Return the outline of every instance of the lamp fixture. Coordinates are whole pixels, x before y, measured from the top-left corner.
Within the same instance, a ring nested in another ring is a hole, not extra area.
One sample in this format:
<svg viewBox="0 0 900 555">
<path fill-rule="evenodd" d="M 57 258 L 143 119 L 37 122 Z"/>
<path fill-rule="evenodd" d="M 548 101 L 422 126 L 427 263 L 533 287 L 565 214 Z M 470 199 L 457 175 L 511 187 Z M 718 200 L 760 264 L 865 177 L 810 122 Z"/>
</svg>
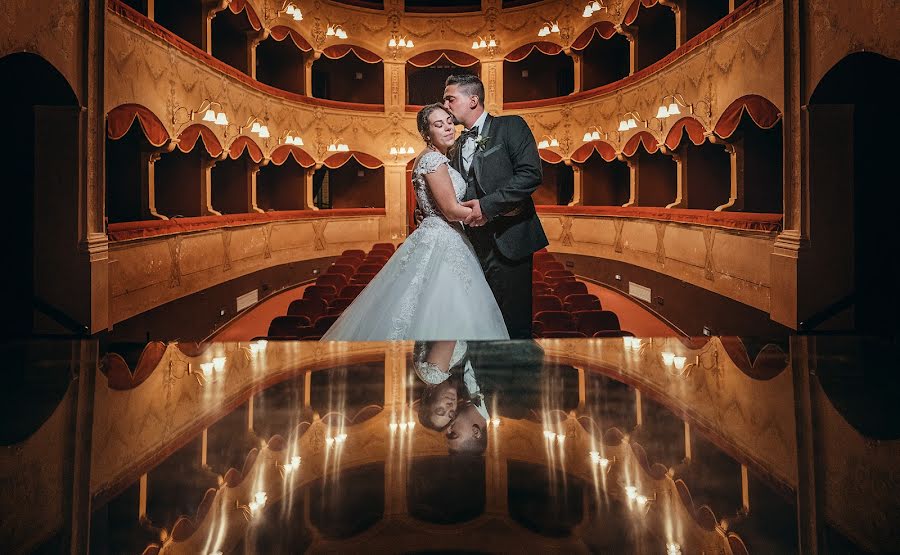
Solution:
<svg viewBox="0 0 900 555">
<path fill-rule="evenodd" d="M 391 146 L 389 150 L 389 154 L 393 156 L 398 156 L 403 155 L 414 154 L 415 152 L 414 148 L 410 146 Z"/>
<path fill-rule="evenodd" d="M 638 127 L 638 122 L 642 123 L 646 128 L 647 124 L 646 120 L 642 119 L 640 115 L 637 111 L 630 111 L 624 115 L 617 130 L 621 132 L 634 129 Z"/>
<path fill-rule="evenodd" d="M 348 35 L 344 30 L 341 25 L 328 25 L 326 32 L 326 36 L 334 36 L 339 39 L 347 39 Z"/>
<path fill-rule="evenodd" d="M 338 138 L 333 140 L 331 144 L 327 147 L 327 152 L 345 152 L 349 151 L 348 145 L 340 142 L 343 139 Z"/>
<path fill-rule="evenodd" d="M 283 144 L 298 146 L 303 146 L 304 144 L 302 138 L 292 129 L 286 132 L 285 136 L 280 139 L 279 138 L 279 142 L 283 142 Z"/>
<path fill-rule="evenodd" d="M 391 48 L 414 48 L 414 43 L 412 39 L 408 39 L 403 36 L 394 36 L 392 35 L 387 45 Z"/>
<path fill-rule="evenodd" d="M 597 0 L 592 1 L 594 2 L 589 2 L 585 7 L 582 16 L 586 18 L 590 17 L 596 12 L 603 10 L 607 10 L 607 7 Z"/>
<path fill-rule="evenodd" d="M 413 419 L 408 421 L 396 422 L 392 422 L 388 425 L 392 433 L 397 431 L 398 429 L 401 431 L 411 431 L 416 427 L 416 423 Z"/>
<path fill-rule="evenodd" d="M 552 33 L 559 33 L 560 31 L 557 21 L 551 22 L 547 21 L 539 31 L 538 34 L 539 37 L 544 37 L 549 35 Z"/>
<path fill-rule="evenodd" d="M 207 99 L 206 98 L 196 110 L 188 110 L 184 107 L 180 107 L 176 109 L 173 115 L 173 124 L 177 123 L 177 116 L 180 111 L 184 110 L 188 112 L 190 121 L 194 121 L 198 115 L 203 114 L 201 120 L 216 125 L 223 126 L 227 126 L 229 122 L 221 103 Z M 218 107 L 218 111 L 213 108 Z"/>
<path fill-rule="evenodd" d="M 657 111 L 656 118 L 661 120 L 672 116 L 681 115 L 681 108 L 687 108 L 689 114 L 693 115 L 695 112 L 695 103 L 687 103 L 683 96 L 677 92 L 663 97 L 660 105 Z M 706 104 L 708 109 L 706 116 L 711 117 L 711 107 L 708 101 L 704 100 L 699 100 L 696 104 Z"/>
<path fill-rule="evenodd" d="M 585 142 L 596 141 L 601 140 L 601 137 L 608 140 L 608 133 L 602 131 L 598 126 L 592 126 L 587 128 L 582 140 Z"/>
<path fill-rule="evenodd" d="M 673 542 L 668 542 L 666 545 L 666 555 L 682 555 L 682 549 L 679 543 Z"/>
<path fill-rule="evenodd" d="M 245 519 L 249 521 L 253 517 L 258 515 L 260 511 L 264 508 L 267 502 L 267 493 L 264 491 L 256 491 L 253 498 L 247 505 L 241 505 L 238 500 L 236 503 L 237 508 L 243 512 Z"/>
<path fill-rule="evenodd" d="M 263 121 L 254 116 L 249 119 L 247 123 L 239 128 L 239 134 L 244 133 L 247 127 L 250 127 L 250 132 L 257 134 L 261 138 L 265 139 L 271 137 L 267 126 Z"/>
<path fill-rule="evenodd" d="M 326 436 L 326 446 L 331 447 L 342 444 L 344 443 L 347 437 L 347 433 L 343 433 L 333 436 Z"/>
<path fill-rule="evenodd" d="M 559 147 L 559 142 L 557 138 L 548 135 L 544 135 L 542 139 L 538 144 L 538 149 L 546 149 L 552 147 Z"/>
<path fill-rule="evenodd" d="M 606 470 L 610 465 L 611 461 L 608 459 L 600 455 L 599 451 L 590 451 L 589 454 L 592 463 L 599 465 L 602 469 Z"/>
<path fill-rule="evenodd" d="M 472 45 L 472 49 L 476 50 L 484 48 L 496 48 L 499 43 L 496 39 L 493 34 L 489 34 L 487 38 L 479 36 L 478 39 L 473 41 Z"/>
<path fill-rule="evenodd" d="M 283 7 L 283 9 L 278 11 L 277 16 L 283 13 L 292 16 L 295 21 L 301 21 L 303 18 L 300 8 L 296 6 L 293 2 L 288 2 L 286 6 Z"/>
<path fill-rule="evenodd" d="M 289 474 L 298 470 L 301 463 L 301 457 L 296 455 L 292 456 L 290 461 L 285 463 L 281 468 L 285 476 Z"/>
</svg>

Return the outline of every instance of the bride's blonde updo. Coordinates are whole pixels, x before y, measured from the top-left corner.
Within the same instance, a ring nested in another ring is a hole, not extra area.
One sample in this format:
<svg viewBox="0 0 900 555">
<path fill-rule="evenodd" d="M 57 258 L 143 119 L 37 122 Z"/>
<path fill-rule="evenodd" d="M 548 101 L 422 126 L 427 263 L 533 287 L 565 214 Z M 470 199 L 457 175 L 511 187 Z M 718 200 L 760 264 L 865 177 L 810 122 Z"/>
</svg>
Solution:
<svg viewBox="0 0 900 555">
<path fill-rule="evenodd" d="M 435 103 L 424 106 L 417 114 L 417 118 L 416 118 L 418 130 L 427 146 L 431 144 L 431 140 L 429 136 L 429 127 L 430 129 L 429 119 L 430 115 L 436 110 L 441 110 L 450 115 L 446 108 L 440 103 Z"/>
</svg>

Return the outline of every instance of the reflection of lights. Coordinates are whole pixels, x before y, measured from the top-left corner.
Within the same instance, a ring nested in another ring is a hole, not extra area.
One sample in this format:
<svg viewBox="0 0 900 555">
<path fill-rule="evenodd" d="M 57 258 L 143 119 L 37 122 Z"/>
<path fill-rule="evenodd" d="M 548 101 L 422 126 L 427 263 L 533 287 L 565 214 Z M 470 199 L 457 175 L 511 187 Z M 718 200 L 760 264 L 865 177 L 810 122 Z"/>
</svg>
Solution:
<svg viewBox="0 0 900 555">
<path fill-rule="evenodd" d="M 412 420 L 407 421 L 397 422 L 391 422 L 389 425 L 390 430 L 395 433 L 398 429 L 401 431 L 412 431 L 415 427 L 416 423 Z M 341 434 L 345 437 L 346 437 L 346 434 Z"/>
<path fill-rule="evenodd" d="M 285 473 L 290 473 L 297 470 L 299 468 L 301 461 L 301 456 L 292 456 L 291 461 L 285 464 L 284 467 Z"/>
<path fill-rule="evenodd" d="M 556 439 L 559 443 L 563 443 L 565 440 L 565 435 L 561 434 L 556 434 Z"/>
<path fill-rule="evenodd" d="M 214 369 L 217 373 L 221 373 L 224 369 L 227 358 L 225 357 L 216 357 L 212 360 Z"/>
<path fill-rule="evenodd" d="M 256 515 L 261 509 L 265 507 L 267 500 L 267 493 L 264 491 L 259 491 L 255 493 L 254 498 L 248 505 L 251 515 Z"/>
<path fill-rule="evenodd" d="M 501 422 L 499 417 L 496 417 L 491 419 L 491 423 L 493 427 L 497 427 L 500 425 L 500 421 Z"/>
<path fill-rule="evenodd" d="M 393 432 L 394 432 L 397 430 L 398 426 L 399 425 L 395 422 L 391 422 L 389 425 L 390 430 Z"/>
<path fill-rule="evenodd" d="M 639 494 L 635 497 L 635 501 L 639 504 L 637 505 L 643 506 L 647 504 L 648 500 L 648 498 L 644 495 Z"/>
<path fill-rule="evenodd" d="M 666 546 L 666 555 L 682 555 L 682 550 L 680 544 L 673 542 L 668 542 Z"/>
<path fill-rule="evenodd" d="M 543 434 L 546 439 L 551 440 L 557 435 L 553 432 L 549 430 L 544 430 Z"/>
<path fill-rule="evenodd" d="M 673 361 L 675 368 L 679 370 L 683 370 L 685 366 L 686 361 L 686 357 L 684 356 L 674 356 Z"/>
<path fill-rule="evenodd" d="M 630 336 L 625 336 L 623 339 L 623 343 L 625 348 L 627 349 L 631 349 L 634 338 Z"/>
<path fill-rule="evenodd" d="M 673 360 L 675 356 L 674 353 L 670 352 L 662 352 L 661 354 L 663 361 L 667 366 L 671 366 L 673 364 Z"/>
<path fill-rule="evenodd" d="M 626 494 L 628 498 L 628 499 L 633 500 L 637 497 L 637 488 L 634 486 L 626 486 L 625 489 Z"/>
<path fill-rule="evenodd" d="M 204 376 L 208 378 L 212 376 L 214 368 L 214 362 L 206 362 L 200 364 L 200 366 Z"/>
<path fill-rule="evenodd" d="M 259 341 L 251 342 L 249 346 L 251 354 L 257 354 L 266 350 L 267 344 L 267 340 L 257 340 Z"/>
<path fill-rule="evenodd" d="M 642 345 L 642 340 L 638 338 L 633 338 L 631 344 L 631 349 L 634 351 L 640 350 L 640 349 Z"/>
<path fill-rule="evenodd" d="M 591 451 L 589 454 L 592 462 L 599 465 L 602 469 L 606 469 L 610 463 L 609 459 L 602 457 L 598 451 Z"/>
</svg>

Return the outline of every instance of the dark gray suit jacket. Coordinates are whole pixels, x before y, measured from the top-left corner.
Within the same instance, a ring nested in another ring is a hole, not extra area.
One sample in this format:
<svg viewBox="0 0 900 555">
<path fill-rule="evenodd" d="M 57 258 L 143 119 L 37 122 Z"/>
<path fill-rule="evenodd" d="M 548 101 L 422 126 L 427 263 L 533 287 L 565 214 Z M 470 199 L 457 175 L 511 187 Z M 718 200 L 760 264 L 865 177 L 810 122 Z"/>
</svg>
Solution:
<svg viewBox="0 0 900 555">
<path fill-rule="evenodd" d="M 482 212 L 490 220 L 487 226 L 467 229 L 470 234 L 489 233 L 502 255 L 513 260 L 524 258 L 549 244 L 537 215 L 531 195 L 542 182 L 542 165 L 532 132 L 525 121 L 519 116 L 495 116 L 488 115 L 480 135 L 488 138 L 482 149 L 477 147 L 468 175 L 463 170 L 460 140 L 455 144 L 451 164 L 467 179 L 469 186 L 465 200 L 479 199 Z M 513 211 L 517 212 L 510 216 L 503 215 Z"/>
</svg>

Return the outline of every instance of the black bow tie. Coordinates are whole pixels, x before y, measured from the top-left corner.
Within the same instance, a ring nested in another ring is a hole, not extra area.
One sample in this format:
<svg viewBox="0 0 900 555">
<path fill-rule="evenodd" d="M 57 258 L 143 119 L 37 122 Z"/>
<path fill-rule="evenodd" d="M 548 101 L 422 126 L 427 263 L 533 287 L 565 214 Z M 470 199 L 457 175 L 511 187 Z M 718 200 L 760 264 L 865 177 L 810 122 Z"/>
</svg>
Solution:
<svg viewBox="0 0 900 555">
<path fill-rule="evenodd" d="M 460 134 L 460 140 L 464 143 L 470 137 L 477 138 L 479 131 L 479 127 L 474 125 L 471 129 L 465 130 Z"/>
</svg>

